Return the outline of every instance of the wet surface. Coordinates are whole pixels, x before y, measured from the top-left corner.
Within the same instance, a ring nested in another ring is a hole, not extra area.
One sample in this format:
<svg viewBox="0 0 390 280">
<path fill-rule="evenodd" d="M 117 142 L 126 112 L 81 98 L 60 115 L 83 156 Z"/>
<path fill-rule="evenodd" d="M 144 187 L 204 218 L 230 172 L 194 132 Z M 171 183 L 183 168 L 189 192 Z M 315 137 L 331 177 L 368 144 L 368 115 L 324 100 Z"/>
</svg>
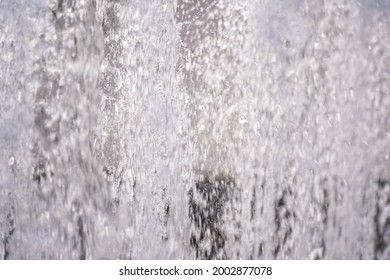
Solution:
<svg viewBox="0 0 390 280">
<path fill-rule="evenodd" d="M 2 1 L 0 6 L 0 259 L 336 259 L 390 259 L 390 109 L 389 1 L 287 1 L 179 0 L 175 1 L 57 0 Z"/>
</svg>

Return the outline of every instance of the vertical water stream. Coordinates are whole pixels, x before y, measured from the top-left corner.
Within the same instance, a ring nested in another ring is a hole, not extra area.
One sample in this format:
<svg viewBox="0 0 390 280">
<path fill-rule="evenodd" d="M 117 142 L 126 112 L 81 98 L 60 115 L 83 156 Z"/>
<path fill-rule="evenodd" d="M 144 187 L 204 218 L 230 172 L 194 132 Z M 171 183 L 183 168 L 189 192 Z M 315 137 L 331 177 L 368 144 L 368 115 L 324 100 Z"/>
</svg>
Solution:
<svg viewBox="0 0 390 280">
<path fill-rule="evenodd" d="M 390 2 L 365 0 L 280 1 L 188 0 L 129 1 L 115 0 L 0 0 L 0 259 L 328 259 L 390 259 L 390 49 Z"/>
</svg>

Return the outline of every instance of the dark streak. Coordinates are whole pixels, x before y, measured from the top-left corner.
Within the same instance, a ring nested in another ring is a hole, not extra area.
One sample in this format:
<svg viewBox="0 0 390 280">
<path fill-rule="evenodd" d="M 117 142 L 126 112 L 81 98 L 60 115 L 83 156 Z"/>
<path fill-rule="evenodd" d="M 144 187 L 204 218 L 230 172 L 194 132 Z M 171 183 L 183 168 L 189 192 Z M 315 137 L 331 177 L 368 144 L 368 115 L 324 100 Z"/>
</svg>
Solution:
<svg viewBox="0 0 390 280">
<path fill-rule="evenodd" d="M 36 165 L 34 166 L 33 173 L 33 181 L 38 183 L 39 184 L 41 183 L 42 179 L 46 180 L 47 176 L 44 163 L 41 161 Z"/>
<path fill-rule="evenodd" d="M 292 195 L 292 191 L 288 188 L 283 190 L 279 198 L 277 198 L 275 204 L 274 208 L 275 218 L 274 217 L 275 229 L 276 245 L 273 251 L 274 258 L 277 258 L 278 255 L 287 243 L 287 242 L 291 237 L 293 230 L 292 224 L 292 220 L 296 220 L 296 215 L 293 210 L 288 208 L 286 200 L 288 196 Z M 286 248 L 285 251 L 287 254 L 291 254 L 291 248 Z"/>
<path fill-rule="evenodd" d="M 79 258 L 80 260 L 84 260 L 86 259 L 86 255 L 85 238 L 86 240 L 84 229 L 83 221 L 81 217 L 79 216 L 77 220 L 77 224 L 78 234 L 80 238 L 80 253 Z"/>
<path fill-rule="evenodd" d="M 328 214 L 329 200 L 328 193 L 326 189 L 323 190 L 324 200 L 324 204 L 322 206 L 322 211 L 324 215 L 323 221 L 325 226 L 326 227 L 328 223 Z"/>
<path fill-rule="evenodd" d="M 221 179 L 211 183 L 208 179 L 196 183 L 195 190 L 191 189 L 188 193 L 189 199 L 189 216 L 197 231 L 192 233 L 190 239 L 190 244 L 195 250 L 197 259 L 209 259 L 226 258 L 224 250 L 226 239 L 225 234 L 222 228 L 223 224 L 222 216 L 224 211 L 225 204 L 229 196 L 229 192 L 234 183 L 231 180 Z M 210 250 L 204 250 L 200 244 L 204 242 L 210 242 L 211 246 Z M 206 234 L 209 233 L 211 240 L 206 240 Z M 198 201 L 197 195 L 201 197 L 203 201 Z M 235 239 L 240 238 L 235 236 Z"/>
<path fill-rule="evenodd" d="M 377 180 L 378 190 L 376 196 L 376 200 L 374 220 L 375 230 L 374 255 L 374 259 L 380 259 L 383 257 L 382 255 L 390 244 L 390 216 L 386 217 L 385 221 L 382 225 L 380 220 L 384 221 L 384 217 L 382 216 L 386 214 L 382 211 L 380 203 L 381 199 L 385 201 L 386 206 L 390 206 L 389 197 L 386 198 L 382 195 L 386 195 L 389 190 L 390 192 L 390 186 L 388 180 L 379 179 Z M 384 192 L 384 194 L 381 193 Z"/>
<path fill-rule="evenodd" d="M 276 258 L 280 250 L 280 245 L 278 244 L 275 248 L 273 252 L 274 259 L 275 258 Z"/>
<path fill-rule="evenodd" d="M 385 180 L 381 178 L 379 178 L 376 182 L 379 187 L 379 188 L 383 189 L 386 185 L 389 185 L 389 181 Z"/>
<path fill-rule="evenodd" d="M 255 212 L 256 214 L 256 208 L 255 210 L 256 204 L 256 189 L 254 185 L 253 187 L 252 198 L 250 204 L 251 202 L 251 213 L 250 220 L 252 221 L 254 218 Z"/>
<path fill-rule="evenodd" d="M 258 258 L 259 258 L 263 255 L 264 251 L 264 244 L 262 243 L 259 244 L 258 254 Z"/>
<path fill-rule="evenodd" d="M 15 210 L 14 206 L 12 206 L 10 207 L 10 211 L 6 216 L 6 220 L 8 224 L 9 228 L 8 233 L 5 237 L 4 240 L 4 260 L 10 259 L 9 258 L 9 253 L 10 255 L 9 246 L 9 242 L 11 238 L 15 231 L 15 227 L 16 228 L 14 219 L 15 215 Z"/>
</svg>

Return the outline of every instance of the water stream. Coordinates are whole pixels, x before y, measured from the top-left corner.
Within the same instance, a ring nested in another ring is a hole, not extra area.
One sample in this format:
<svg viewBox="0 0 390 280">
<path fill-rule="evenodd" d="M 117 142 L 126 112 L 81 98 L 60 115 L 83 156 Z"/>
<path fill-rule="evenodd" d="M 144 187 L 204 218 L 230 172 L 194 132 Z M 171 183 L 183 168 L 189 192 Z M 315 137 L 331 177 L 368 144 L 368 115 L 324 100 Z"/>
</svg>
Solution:
<svg viewBox="0 0 390 280">
<path fill-rule="evenodd" d="M 318 0 L 241 0 L 0 0 L 0 259 L 390 259 L 390 0 Z"/>
</svg>

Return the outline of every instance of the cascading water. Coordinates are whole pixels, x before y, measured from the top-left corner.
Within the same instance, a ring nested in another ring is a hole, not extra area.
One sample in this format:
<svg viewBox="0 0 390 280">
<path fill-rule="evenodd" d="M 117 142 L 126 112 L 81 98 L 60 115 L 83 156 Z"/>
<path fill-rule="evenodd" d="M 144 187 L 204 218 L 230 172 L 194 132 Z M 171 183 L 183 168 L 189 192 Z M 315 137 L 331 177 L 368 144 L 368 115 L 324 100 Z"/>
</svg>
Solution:
<svg viewBox="0 0 390 280">
<path fill-rule="evenodd" d="M 0 0 L 0 259 L 347 259 L 390 259 L 390 1 L 286 0 L 273 1 L 195 0 L 122 1 L 110 0 Z"/>
</svg>

